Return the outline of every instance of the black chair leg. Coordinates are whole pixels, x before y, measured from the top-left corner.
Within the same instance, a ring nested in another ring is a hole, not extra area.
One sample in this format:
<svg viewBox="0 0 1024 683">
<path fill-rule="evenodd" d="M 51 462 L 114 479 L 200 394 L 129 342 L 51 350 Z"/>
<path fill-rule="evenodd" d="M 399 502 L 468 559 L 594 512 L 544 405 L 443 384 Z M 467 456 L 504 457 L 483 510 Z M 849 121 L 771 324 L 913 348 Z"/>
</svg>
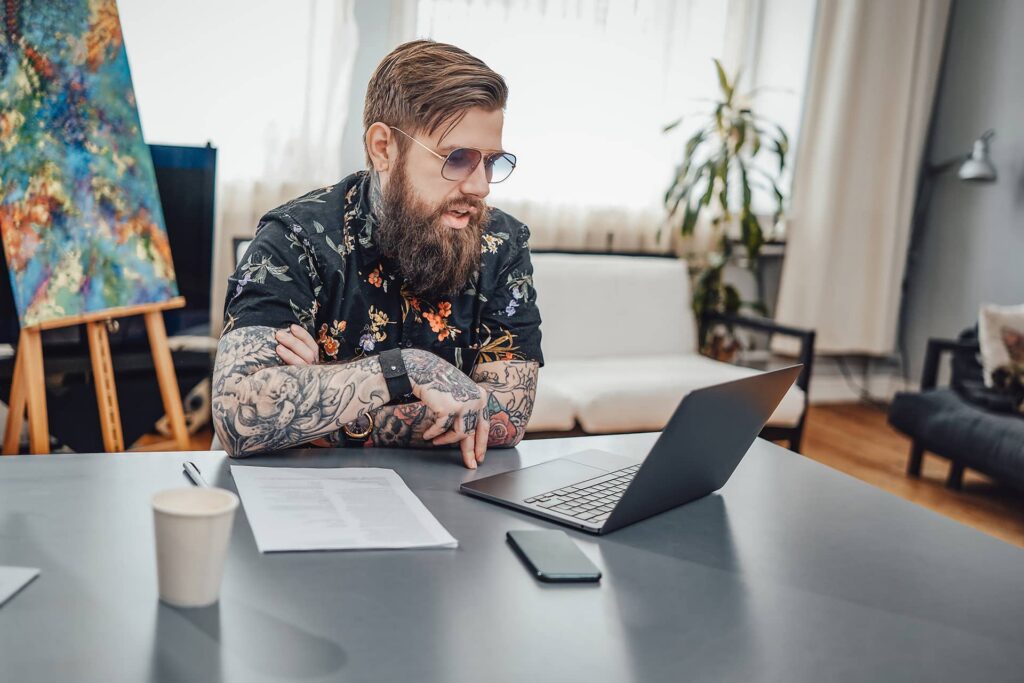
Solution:
<svg viewBox="0 0 1024 683">
<path fill-rule="evenodd" d="M 908 475 L 914 477 L 920 477 L 923 459 L 925 448 L 914 441 L 911 451 L 907 471 Z"/>
<path fill-rule="evenodd" d="M 952 460 L 950 470 L 946 484 L 947 488 L 954 490 L 960 490 L 962 487 L 964 471 L 964 465 Z"/>
</svg>

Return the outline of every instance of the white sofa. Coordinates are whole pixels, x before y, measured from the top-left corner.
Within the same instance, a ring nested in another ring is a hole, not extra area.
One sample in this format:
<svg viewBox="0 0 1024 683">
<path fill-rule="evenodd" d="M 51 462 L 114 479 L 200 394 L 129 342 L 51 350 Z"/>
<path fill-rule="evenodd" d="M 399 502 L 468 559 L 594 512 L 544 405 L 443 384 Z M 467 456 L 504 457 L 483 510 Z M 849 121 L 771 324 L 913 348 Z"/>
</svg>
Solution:
<svg viewBox="0 0 1024 683">
<path fill-rule="evenodd" d="M 685 264 L 677 259 L 655 257 L 543 253 L 533 254 L 534 279 L 542 321 L 542 347 L 545 358 L 528 432 L 568 431 L 579 428 L 590 434 L 661 430 L 684 395 L 698 388 L 755 374 L 759 371 L 712 360 L 697 353 L 697 330 L 691 306 L 690 286 Z M 805 392 L 798 386 L 792 387 L 772 417 L 769 427 L 800 428 L 806 407 Z"/>
</svg>

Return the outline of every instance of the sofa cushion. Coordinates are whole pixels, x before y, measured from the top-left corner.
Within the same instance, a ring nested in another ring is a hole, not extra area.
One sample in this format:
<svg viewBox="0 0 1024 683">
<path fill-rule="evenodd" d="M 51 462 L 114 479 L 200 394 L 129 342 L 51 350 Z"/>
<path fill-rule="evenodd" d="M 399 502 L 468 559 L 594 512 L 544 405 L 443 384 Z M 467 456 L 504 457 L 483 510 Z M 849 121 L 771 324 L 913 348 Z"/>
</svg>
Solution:
<svg viewBox="0 0 1024 683">
<path fill-rule="evenodd" d="M 527 428 L 527 432 L 552 431 L 568 431 L 574 428 L 576 420 L 575 408 L 570 397 L 559 385 L 548 381 L 548 370 L 546 366 L 540 370 L 533 409 Z"/>
<path fill-rule="evenodd" d="M 673 258 L 542 253 L 532 255 L 537 302 L 542 317 L 543 349 L 546 363 L 557 359 L 599 358 L 612 355 L 641 356 L 652 354 L 696 353 L 696 332 L 690 297 L 689 277 L 684 262 Z"/>
<path fill-rule="evenodd" d="M 918 442 L 927 450 L 954 460 L 1024 490 L 1024 419 L 1017 415 L 994 413 L 969 403 L 948 387 L 917 393 L 898 393 L 890 406 L 889 423 Z"/>
<path fill-rule="evenodd" d="M 590 433 L 609 433 L 639 431 L 654 431 L 662 429 L 683 397 L 692 390 L 757 374 L 757 370 L 726 364 L 694 354 L 668 354 L 659 356 L 596 358 L 572 360 L 558 359 L 547 363 L 538 386 L 537 403 L 544 392 L 554 392 L 570 399 L 581 428 Z M 768 423 L 773 426 L 787 427 L 796 425 L 802 416 L 804 405 L 803 391 L 794 385 L 789 391 Z"/>
</svg>

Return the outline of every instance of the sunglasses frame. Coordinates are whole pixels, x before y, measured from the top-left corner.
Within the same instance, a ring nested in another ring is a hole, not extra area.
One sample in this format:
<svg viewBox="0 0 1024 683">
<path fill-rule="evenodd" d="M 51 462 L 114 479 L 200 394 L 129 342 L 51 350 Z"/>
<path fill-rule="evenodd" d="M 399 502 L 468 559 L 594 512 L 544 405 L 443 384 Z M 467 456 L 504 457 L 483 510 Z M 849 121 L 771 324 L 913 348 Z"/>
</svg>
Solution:
<svg viewBox="0 0 1024 683">
<path fill-rule="evenodd" d="M 517 162 L 517 158 L 514 154 L 507 152 L 496 152 L 488 153 L 481 149 L 469 147 L 459 147 L 454 149 L 446 155 L 442 155 L 418 140 L 413 136 L 394 126 L 389 126 L 389 128 L 398 132 L 405 136 L 430 153 L 443 161 L 441 169 L 441 174 L 442 178 L 451 182 L 461 182 L 473 174 L 480 163 L 491 157 L 505 157 L 511 162 L 512 168 L 506 176 L 500 180 L 496 181 L 488 181 L 489 184 L 499 184 L 507 180 L 515 169 Z M 448 178 L 444 175 L 444 170 L 451 156 L 463 150 L 471 150 L 480 154 L 480 158 L 465 177 L 457 180 Z"/>
</svg>

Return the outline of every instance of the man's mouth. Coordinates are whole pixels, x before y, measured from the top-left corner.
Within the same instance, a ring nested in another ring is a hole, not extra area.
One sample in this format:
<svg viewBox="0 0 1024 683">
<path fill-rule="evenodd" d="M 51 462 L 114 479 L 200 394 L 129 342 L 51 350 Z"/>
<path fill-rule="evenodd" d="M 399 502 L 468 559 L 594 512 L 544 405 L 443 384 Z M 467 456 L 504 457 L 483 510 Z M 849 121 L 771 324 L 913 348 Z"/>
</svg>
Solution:
<svg viewBox="0 0 1024 683">
<path fill-rule="evenodd" d="M 474 214 L 473 210 L 469 209 L 456 209 L 452 208 L 444 213 L 444 222 L 449 228 L 456 229 L 461 229 L 467 227 L 471 218 Z"/>
</svg>

